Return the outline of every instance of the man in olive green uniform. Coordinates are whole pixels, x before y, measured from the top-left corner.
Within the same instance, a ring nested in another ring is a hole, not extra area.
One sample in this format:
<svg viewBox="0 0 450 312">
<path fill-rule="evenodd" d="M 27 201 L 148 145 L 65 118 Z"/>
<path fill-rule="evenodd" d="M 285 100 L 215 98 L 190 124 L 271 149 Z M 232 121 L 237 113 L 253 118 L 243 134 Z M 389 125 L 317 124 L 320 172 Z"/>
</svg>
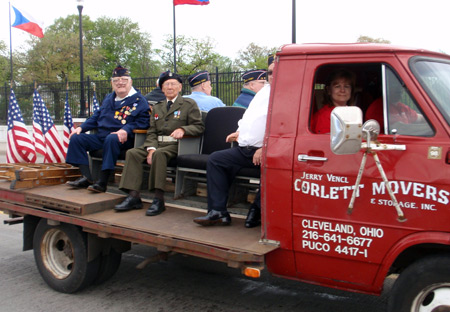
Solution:
<svg viewBox="0 0 450 312">
<path fill-rule="evenodd" d="M 147 132 L 146 140 L 142 146 L 128 150 L 126 154 L 126 159 L 119 187 L 130 195 L 120 204 L 115 206 L 115 211 L 125 211 L 142 208 L 142 203 L 139 191 L 141 187 L 143 171 L 142 165 L 144 161 L 151 166 L 149 180 L 149 190 L 155 190 L 155 195 L 152 204 L 145 214 L 149 216 L 157 215 L 165 210 L 164 199 L 164 191 L 167 175 L 167 165 L 169 161 L 177 156 L 178 148 L 178 142 L 184 135 L 195 136 L 202 135 L 204 128 L 200 111 L 195 101 L 181 96 L 182 80 L 180 76 L 169 71 L 160 76 L 160 85 L 167 99 L 154 104 L 150 120 L 150 127 Z"/>
</svg>

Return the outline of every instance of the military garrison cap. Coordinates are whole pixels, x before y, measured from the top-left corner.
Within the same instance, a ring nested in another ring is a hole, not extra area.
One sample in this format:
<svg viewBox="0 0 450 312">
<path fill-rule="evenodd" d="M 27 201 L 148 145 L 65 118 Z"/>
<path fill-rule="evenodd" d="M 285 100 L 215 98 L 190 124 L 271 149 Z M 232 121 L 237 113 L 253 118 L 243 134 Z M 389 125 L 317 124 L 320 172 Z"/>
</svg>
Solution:
<svg viewBox="0 0 450 312">
<path fill-rule="evenodd" d="M 273 53 L 271 54 L 269 54 L 268 57 L 268 66 L 270 66 L 274 61 L 275 54 Z"/>
<path fill-rule="evenodd" d="M 128 69 L 123 67 L 120 65 L 119 65 L 113 70 L 112 75 L 112 77 L 119 77 L 126 76 L 130 76 L 130 73 Z"/>
<path fill-rule="evenodd" d="M 172 79 L 174 79 L 181 83 L 182 83 L 182 79 L 181 76 L 175 73 L 169 72 L 171 71 L 166 71 L 160 75 L 159 81 L 159 85 L 162 87 L 165 81 Z"/>
<path fill-rule="evenodd" d="M 241 77 L 244 81 L 244 83 L 247 83 L 251 81 L 258 80 L 266 80 L 267 71 L 263 69 L 258 69 L 254 70 L 250 70 L 243 73 Z"/>
<path fill-rule="evenodd" d="M 202 83 L 210 80 L 210 76 L 208 72 L 209 71 L 201 71 L 199 72 L 198 72 L 189 76 L 188 79 L 190 87 L 194 87 Z"/>
</svg>

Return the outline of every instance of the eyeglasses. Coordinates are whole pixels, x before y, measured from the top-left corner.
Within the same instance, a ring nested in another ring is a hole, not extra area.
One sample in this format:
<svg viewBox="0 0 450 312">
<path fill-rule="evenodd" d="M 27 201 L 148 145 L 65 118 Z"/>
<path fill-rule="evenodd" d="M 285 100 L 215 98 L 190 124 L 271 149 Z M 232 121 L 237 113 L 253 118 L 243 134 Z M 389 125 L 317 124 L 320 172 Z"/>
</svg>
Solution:
<svg viewBox="0 0 450 312">
<path fill-rule="evenodd" d="M 267 75 L 272 75 L 273 73 L 273 71 L 267 71 Z"/>
<path fill-rule="evenodd" d="M 126 83 L 131 79 L 126 77 L 125 77 L 122 77 L 118 78 L 112 78 L 111 81 L 116 84 L 120 82 L 125 83 Z"/>
</svg>

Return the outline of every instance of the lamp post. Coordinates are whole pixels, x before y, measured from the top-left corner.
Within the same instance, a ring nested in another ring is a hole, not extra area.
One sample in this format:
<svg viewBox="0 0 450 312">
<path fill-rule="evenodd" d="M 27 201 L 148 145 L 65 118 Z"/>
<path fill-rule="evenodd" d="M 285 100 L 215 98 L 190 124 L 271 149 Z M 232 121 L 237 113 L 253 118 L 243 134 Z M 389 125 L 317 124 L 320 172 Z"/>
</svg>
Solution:
<svg viewBox="0 0 450 312">
<path fill-rule="evenodd" d="M 84 78 L 83 57 L 83 45 L 82 24 L 82 13 L 84 0 L 77 0 L 77 6 L 79 13 L 79 38 L 80 42 L 79 46 L 80 60 L 80 93 L 81 91 L 80 98 L 80 110 L 79 117 L 81 118 L 85 118 L 86 116 L 86 104 L 84 92 Z"/>
</svg>

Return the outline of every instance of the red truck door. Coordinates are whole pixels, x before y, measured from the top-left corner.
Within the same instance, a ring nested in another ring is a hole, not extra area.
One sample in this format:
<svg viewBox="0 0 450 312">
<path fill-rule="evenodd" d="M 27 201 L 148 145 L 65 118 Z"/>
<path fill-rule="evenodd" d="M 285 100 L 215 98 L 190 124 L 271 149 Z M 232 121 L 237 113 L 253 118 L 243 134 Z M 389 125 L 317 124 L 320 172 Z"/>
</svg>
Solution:
<svg viewBox="0 0 450 312">
<path fill-rule="evenodd" d="M 302 102 L 294 155 L 293 174 L 293 239 L 297 277 L 343 288 L 347 288 L 376 293 L 381 289 L 383 280 L 377 275 L 384 262 L 391 252 L 399 245 L 410 246 L 421 240 L 420 233 L 448 230 L 448 206 L 450 195 L 448 183 L 449 168 L 445 155 L 450 149 L 448 135 L 432 105 L 410 73 L 406 61 L 404 65 L 395 55 L 379 55 L 373 56 L 339 56 L 339 60 L 323 57 L 310 57 L 306 65 L 302 99 L 309 103 Z M 356 77 L 355 98 L 353 105 L 358 105 L 365 114 L 373 102 L 379 103 L 384 122 L 379 142 L 404 146 L 404 150 L 381 151 L 377 153 L 387 176 L 389 183 L 406 218 L 406 222 L 399 222 L 393 203 L 372 156 L 368 156 L 360 184 L 357 190 L 354 208 L 351 214 L 347 213 L 363 153 L 359 152 L 353 155 L 334 155 L 330 148 L 330 134 L 315 134 L 311 130 L 311 117 L 324 103 L 320 103 L 324 95 L 327 78 L 333 71 L 343 68 L 354 73 Z M 403 102 L 406 107 L 401 113 L 412 111 L 422 119 L 414 124 L 401 123 L 392 114 L 395 96 L 395 102 Z"/>
</svg>

